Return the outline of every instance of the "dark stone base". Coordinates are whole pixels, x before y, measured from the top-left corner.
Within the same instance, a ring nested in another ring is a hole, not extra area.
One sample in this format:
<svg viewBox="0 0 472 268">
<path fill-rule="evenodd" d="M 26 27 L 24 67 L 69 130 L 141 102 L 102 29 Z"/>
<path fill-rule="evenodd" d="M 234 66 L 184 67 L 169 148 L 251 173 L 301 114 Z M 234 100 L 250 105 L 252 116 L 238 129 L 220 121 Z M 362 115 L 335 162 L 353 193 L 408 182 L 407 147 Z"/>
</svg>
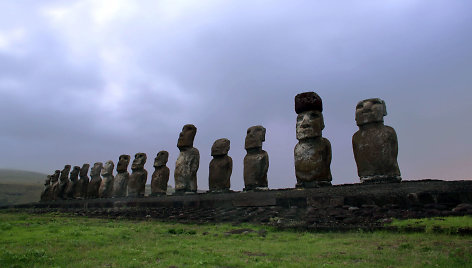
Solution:
<svg viewBox="0 0 472 268">
<path fill-rule="evenodd" d="M 152 218 L 167 221 L 190 222 L 230 222 L 237 223 L 246 222 L 263 224 L 286 228 L 292 228 L 308 230 L 327 230 L 374 229 L 382 226 L 393 218 L 403 219 L 442 216 L 472 215 L 472 181 L 452 181 L 425 180 L 421 181 L 403 181 L 399 183 L 366 184 L 362 183 L 305 189 L 288 189 L 210 194 L 194 193 L 190 195 L 180 195 L 134 198 L 94 199 L 80 200 L 65 200 L 35 203 L 5 207 L 11 210 L 33 213 L 61 212 L 84 216 L 110 218 L 146 219 Z"/>
<path fill-rule="evenodd" d="M 314 181 L 310 182 L 297 182 L 296 187 L 297 188 L 317 188 L 321 187 L 332 186 L 331 181 Z"/>
<path fill-rule="evenodd" d="M 360 180 L 361 182 L 366 184 L 371 183 L 371 184 L 384 183 L 398 183 L 402 180 L 400 176 L 382 176 L 381 175 L 377 176 L 361 177 Z"/>
</svg>

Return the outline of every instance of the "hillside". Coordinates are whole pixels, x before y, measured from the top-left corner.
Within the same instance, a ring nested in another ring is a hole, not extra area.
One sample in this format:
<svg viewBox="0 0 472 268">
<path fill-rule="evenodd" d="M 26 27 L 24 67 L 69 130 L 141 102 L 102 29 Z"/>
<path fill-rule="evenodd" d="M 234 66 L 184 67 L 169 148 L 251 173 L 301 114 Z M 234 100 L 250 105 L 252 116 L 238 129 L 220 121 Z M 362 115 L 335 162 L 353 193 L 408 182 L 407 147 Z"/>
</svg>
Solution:
<svg viewBox="0 0 472 268">
<path fill-rule="evenodd" d="M 0 206 L 33 202 L 38 201 L 40 197 L 40 194 L 43 188 L 44 181 L 47 175 L 42 173 L 29 171 L 8 169 L 0 169 Z"/>
</svg>

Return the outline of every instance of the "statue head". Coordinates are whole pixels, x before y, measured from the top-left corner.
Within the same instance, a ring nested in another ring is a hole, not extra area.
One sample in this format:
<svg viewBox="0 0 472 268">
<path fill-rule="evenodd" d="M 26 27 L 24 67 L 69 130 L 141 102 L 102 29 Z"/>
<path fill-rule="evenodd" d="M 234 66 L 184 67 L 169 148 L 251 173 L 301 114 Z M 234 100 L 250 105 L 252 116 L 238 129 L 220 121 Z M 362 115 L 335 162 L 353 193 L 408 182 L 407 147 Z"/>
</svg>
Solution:
<svg viewBox="0 0 472 268">
<path fill-rule="evenodd" d="M 66 180 L 68 178 L 71 167 L 70 165 L 65 165 L 63 170 L 60 173 L 60 179 L 62 180 Z"/>
<path fill-rule="evenodd" d="M 184 125 L 184 126 L 181 132 L 180 132 L 178 141 L 177 146 L 179 149 L 184 148 L 193 147 L 193 143 L 195 135 L 196 135 L 197 129 L 194 125 L 190 124 L 186 124 L 188 125 Z"/>
<path fill-rule="evenodd" d="M 90 165 L 88 164 L 83 164 L 82 168 L 80 170 L 80 174 L 79 172 L 80 177 L 86 177 L 89 170 Z"/>
<path fill-rule="evenodd" d="M 80 172 L 80 167 L 78 166 L 74 166 L 73 170 L 70 173 L 70 179 L 73 180 L 77 180 L 78 176 Z"/>
<path fill-rule="evenodd" d="M 166 151 L 160 151 L 155 158 L 154 164 L 154 168 L 155 167 L 165 166 L 168 160 L 169 153 Z"/>
<path fill-rule="evenodd" d="M 120 155 L 119 160 L 117 164 L 117 169 L 116 167 L 117 172 L 126 172 L 130 161 L 130 155 L 123 154 L 125 155 Z"/>
<path fill-rule="evenodd" d="M 262 147 L 262 142 L 266 140 L 265 139 L 266 130 L 263 126 L 257 125 L 259 126 L 253 126 L 249 128 L 248 127 L 247 134 L 245 140 L 245 149 L 260 148 Z"/>
<path fill-rule="evenodd" d="M 144 169 L 144 166 L 146 162 L 147 158 L 146 154 L 144 153 L 137 153 L 136 155 L 135 153 L 135 158 L 132 164 L 131 170 L 139 170 Z"/>
<path fill-rule="evenodd" d="M 211 149 L 211 155 L 214 156 L 223 155 L 227 155 L 229 150 L 230 150 L 230 140 L 226 139 L 227 138 L 223 138 L 215 141 Z"/>
<path fill-rule="evenodd" d="M 386 105 L 384 101 L 378 98 L 373 98 L 371 99 L 367 99 L 359 102 L 356 107 L 355 117 L 356 123 L 359 126 L 371 123 L 379 122 L 383 122 L 383 117 L 387 115 Z"/>
<path fill-rule="evenodd" d="M 55 172 L 52 176 L 51 174 L 52 177 L 51 178 L 53 183 L 57 182 L 60 176 L 61 171 L 59 170 L 55 170 Z"/>
<path fill-rule="evenodd" d="M 297 117 L 296 130 L 296 138 L 299 140 L 310 138 L 321 137 L 324 126 L 324 121 L 322 113 L 323 108 L 322 104 L 322 100 L 319 95 L 314 92 L 306 92 L 295 95 L 295 110 L 298 115 Z"/>
<path fill-rule="evenodd" d="M 108 176 L 112 175 L 114 167 L 114 165 L 113 161 L 109 160 L 103 165 L 103 166 L 101 170 L 101 175 L 104 176 Z"/>
<path fill-rule="evenodd" d="M 103 163 L 101 162 L 96 162 L 91 169 L 90 174 L 91 177 L 95 176 L 95 177 L 100 175 L 101 170 L 103 166 Z"/>
</svg>

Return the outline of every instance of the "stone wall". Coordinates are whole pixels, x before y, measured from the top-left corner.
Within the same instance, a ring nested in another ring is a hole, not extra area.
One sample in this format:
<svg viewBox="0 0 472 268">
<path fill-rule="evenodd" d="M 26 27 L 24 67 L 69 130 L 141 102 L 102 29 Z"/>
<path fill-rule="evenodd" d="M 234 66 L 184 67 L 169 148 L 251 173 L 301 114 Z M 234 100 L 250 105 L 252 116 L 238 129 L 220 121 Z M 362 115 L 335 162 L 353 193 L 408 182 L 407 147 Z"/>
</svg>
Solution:
<svg viewBox="0 0 472 268">
<path fill-rule="evenodd" d="M 472 181 L 453 181 L 424 180 L 420 181 L 405 181 L 398 183 L 372 184 L 350 184 L 308 189 L 283 189 L 255 192 L 211 193 L 135 198 L 120 198 L 54 201 L 17 205 L 13 209 L 35 213 L 42 213 L 57 211 L 93 217 L 142 219 L 151 218 L 183 222 L 245 222 L 266 224 L 283 227 L 324 230 L 361 228 L 370 229 L 379 227 L 393 218 L 420 218 L 424 217 L 472 214 Z"/>
</svg>

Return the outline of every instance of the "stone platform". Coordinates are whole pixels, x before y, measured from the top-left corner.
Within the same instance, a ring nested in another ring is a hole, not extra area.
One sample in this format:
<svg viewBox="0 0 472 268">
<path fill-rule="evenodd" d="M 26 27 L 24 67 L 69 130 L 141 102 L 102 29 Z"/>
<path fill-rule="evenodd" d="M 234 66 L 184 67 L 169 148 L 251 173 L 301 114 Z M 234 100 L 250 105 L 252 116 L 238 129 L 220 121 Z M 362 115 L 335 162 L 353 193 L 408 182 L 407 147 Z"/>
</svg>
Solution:
<svg viewBox="0 0 472 268">
<path fill-rule="evenodd" d="M 151 218 L 183 222 L 246 222 L 268 224 L 281 227 L 324 230 L 361 228 L 368 229 L 376 228 L 393 218 L 420 218 L 424 217 L 472 214 L 472 181 L 455 181 L 423 180 L 421 181 L 405 181 L 398 183 L 376 184 L 350 184 L 308 189 L 284 189 L 255 192 L 238 192 L 214 194 L 210 193 L 136 198 L 120 198 L 58 201 L 35 203 L 13 206 L 8 209 L 34 213 L 63 212 L 86 216 L 114 218 L 147 219 Z"/>
</svg>

